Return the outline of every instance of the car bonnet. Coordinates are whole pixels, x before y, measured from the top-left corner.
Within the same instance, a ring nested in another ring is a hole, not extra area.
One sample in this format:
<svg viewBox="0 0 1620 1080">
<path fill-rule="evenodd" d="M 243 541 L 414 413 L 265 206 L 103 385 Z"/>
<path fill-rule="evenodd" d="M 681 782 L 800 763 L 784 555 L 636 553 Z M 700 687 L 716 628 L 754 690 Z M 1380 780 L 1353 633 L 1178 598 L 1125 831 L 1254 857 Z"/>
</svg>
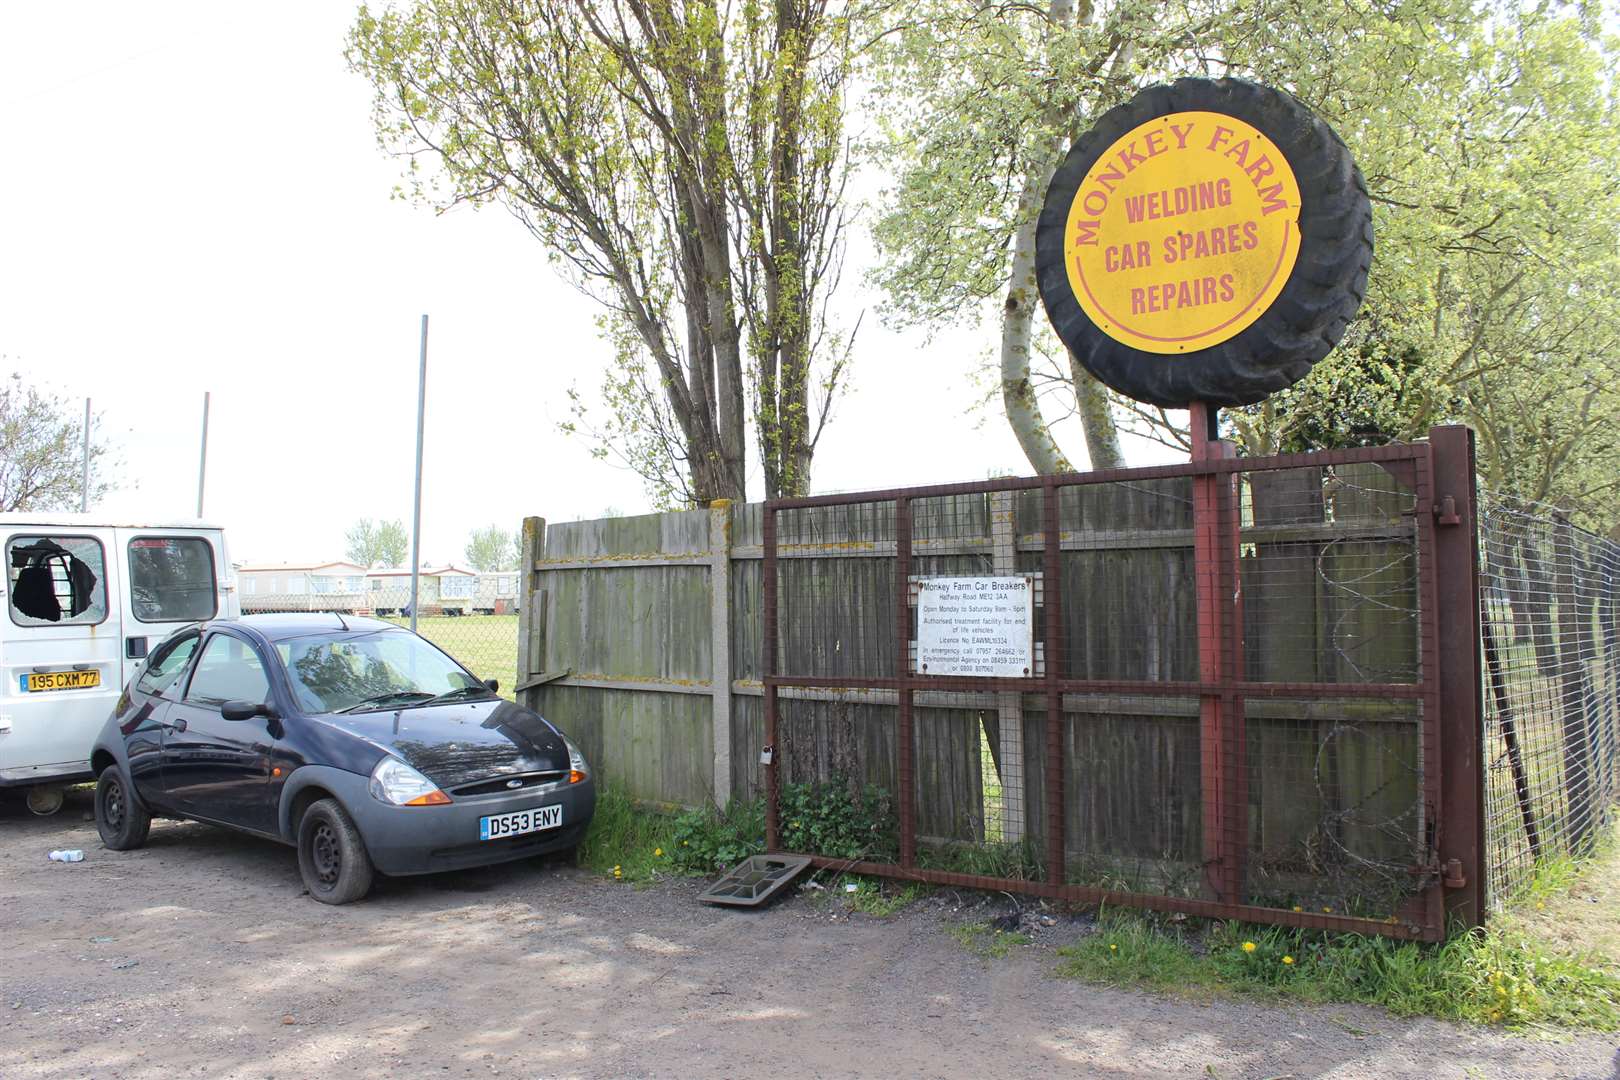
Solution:
<svg viewBox="0 0 1620 1080">
<path fill-rule="evenodd" d="M 569 770 L 569 754 L 561 735 L 537 713 L 507 701 L 484 700 L 326 716 L 321 719 L 390 750 L 444 789 L 503 776 Z"/>
</svg>

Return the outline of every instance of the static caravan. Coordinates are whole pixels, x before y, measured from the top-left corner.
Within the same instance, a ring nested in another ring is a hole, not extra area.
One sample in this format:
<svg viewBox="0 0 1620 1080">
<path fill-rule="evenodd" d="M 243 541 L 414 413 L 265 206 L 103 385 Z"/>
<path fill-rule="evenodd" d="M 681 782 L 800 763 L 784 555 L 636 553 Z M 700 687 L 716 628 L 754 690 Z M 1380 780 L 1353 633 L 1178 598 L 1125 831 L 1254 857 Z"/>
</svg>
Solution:
<svg viewBox="0 0 1620 1080">
<path fill-rule="evenodd" d="M 300 611 L 334 611 L 352 613 L 371 607 L 365 586 L 366 567 L 348 562 L 339 561 L 319 564 L 243 564 L 236 568 L 242 611 L 249 613 Z"/>
<path fill-rule="evenodd" d="M 62 785 L 90 779 L 89 752 L 124 685 L 151 647 L 180 626 L 240 613 L 222 530 L 195 522 L 154 525 L 109 523 L 105 518 L 83 515 L 0 514 L 0 535 L 4 541 L 7 616 L 0 633 L 0 787 L 27 788 L 31 810 L 51 814 L 62 805 Z"/>
<path fill-rule="evenodd" d="M 517 611 L 517 589 L 518 573 L 515 569 L 506 571 L 482 572 L 478 574 L 473 610 L 480 614 L 511 614 Z"/>
<path fill-rule="evenodd" d="M 440 567 L 423 567 L 418 573 L 419 614 L 423 616 L 462 615 L 473 610 L 476 597 L 477 574 L 451 566 Z M 369 599 L 368 608 L 378 616 L 406 615 L 410 604 L 412 572 L 410 568 L 379 568 L 367 571 L 365 583 Z"/>
</svg>

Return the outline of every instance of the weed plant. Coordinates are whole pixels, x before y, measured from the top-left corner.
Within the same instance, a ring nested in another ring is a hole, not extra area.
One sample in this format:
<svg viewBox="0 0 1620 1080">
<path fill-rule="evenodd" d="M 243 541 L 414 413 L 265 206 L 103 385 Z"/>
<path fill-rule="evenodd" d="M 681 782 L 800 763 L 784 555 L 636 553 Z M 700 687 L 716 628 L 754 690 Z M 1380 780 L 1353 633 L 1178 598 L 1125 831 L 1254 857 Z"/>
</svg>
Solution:
<svg viewBox="0 0 1620 1080">
<path fill-rule="evenodd" d="M 595 812 L 589 829 L 578 850 L 578 863 L 583 867 L 619 880 L 642 882 L 674 869 L 671 853 L 674 849 L 675 821 L 668 815 L 638 806 L 618 789 L 606 785 L 598 789 Z"/>
<path fill-rule="evenodd" d="M 1620 1029 L 1620 979 L 1565 955 L 1552 953 L 1509 924 L 1454 935 L 1444 943 L 1432 945 L 1357 935 L 1229 923 L 1176 922 L 1151 914 L 1115 910 L 1100 916 L 1098 932 L 1060 950 L 1059 975 L 1117 986 L 1131 986 L 1201 996 L 1223 991 L 1261 997 L 1291 997 L 1318 1002 L 1352 1002 L 1379 1005 L 1399 1015 L 1419 1015 L 1516 1027 L 1548 1026 Z"/>
</svg>

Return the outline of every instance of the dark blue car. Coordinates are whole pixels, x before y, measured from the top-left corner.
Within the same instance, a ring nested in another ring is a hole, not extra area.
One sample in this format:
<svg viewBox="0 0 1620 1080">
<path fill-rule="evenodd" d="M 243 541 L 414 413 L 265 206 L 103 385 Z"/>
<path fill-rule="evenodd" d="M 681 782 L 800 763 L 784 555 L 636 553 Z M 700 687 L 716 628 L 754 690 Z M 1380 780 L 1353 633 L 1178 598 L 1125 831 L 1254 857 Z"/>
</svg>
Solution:
<svg viewBox="0 0 1620 1080">
<path fill-rule="evenodd" d="M 588 764 L 578 749 L 537 713 L 497 697 L 495 684 L 483 682 L 427 640 L 388 622 L 330 614 L 278 614 L 209 623 L 180 630 L 155 649 L 124 691 L 92 752 L 97 828 L 106 847 L 121 851 L 144 844 L 153 817 L 195 819 L 294 844 L 302 876 L 312 898 L 336 905 L 367 894 L 375 872 L 402 875 L 459 869 L 572 849 L 580 842 L 594 812 L 595 794 Z"/>
</svg>

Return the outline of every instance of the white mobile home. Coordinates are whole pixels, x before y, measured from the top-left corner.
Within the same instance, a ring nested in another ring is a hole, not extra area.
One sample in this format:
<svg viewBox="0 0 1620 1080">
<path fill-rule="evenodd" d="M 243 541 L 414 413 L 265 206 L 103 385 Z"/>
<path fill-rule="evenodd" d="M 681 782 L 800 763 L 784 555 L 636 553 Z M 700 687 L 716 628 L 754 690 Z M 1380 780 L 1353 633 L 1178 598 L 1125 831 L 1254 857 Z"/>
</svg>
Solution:
<svg viewBox="0 0 1620 1080">
<path fill-rule="evenodd" d="M 424 567 L 418 573 L 419 615 L 462 615 L 474 609 L 477 592 L 477 574 L 452 566 Z M 403 614 L 410 603 L 412 569 L 406 568 L 371 569 L 366 574 L 367 607 L 377 615 Z"/>
<path fill-rule="evenodd" d="M 240 613 L 221 529 L 194 521 L 159 525 L 111 522 L 101 517 L 71 514 L 0 514 L 0 539 L 4 543 L 6 616 L 0 631 L 0 787 L 29 787 L 31 809 L 48 814 L 61 806 L 61 785 L 90 778 L 89 752 L 124 685 L 151 647 L 180 626 Z"/>
<path fill-rule="evenodd" d="M 237 567 L 242 610 L 246 612 L 324 611 L 352 612 L 368 607 L 365 585 L 366 568 L 349 562 L 337 561 L 328 563 L 245 564 Z"/>
<path fill-rule="evenodd" d="M 517 591 L 518 573 L 515 569 L 505 571 L 483 572 L 478 573 L 473 610 L 481 614 L 511 614 L 517 610 Z"/>
</svg>

